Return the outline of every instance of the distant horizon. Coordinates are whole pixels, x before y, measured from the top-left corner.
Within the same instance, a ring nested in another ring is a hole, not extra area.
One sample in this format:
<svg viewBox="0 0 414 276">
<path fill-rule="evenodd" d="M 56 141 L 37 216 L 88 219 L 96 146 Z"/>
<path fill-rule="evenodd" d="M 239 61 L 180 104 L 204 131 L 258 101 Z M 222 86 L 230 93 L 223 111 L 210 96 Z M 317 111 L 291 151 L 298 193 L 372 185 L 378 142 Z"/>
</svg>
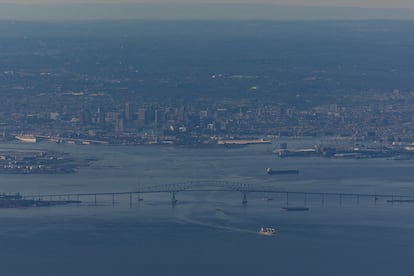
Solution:
<svg viewBox="0 0 414 276">
<path fill-rule="evenodd" d="M 272 5 L 308 6 L 311 7 L 335 7 L 368 8 L 383 8 L 414 9 L 414 3 L 406 0 L 381 1 L 375 0 L 255 0 L 253 4 L 250 0 L 122 0 L 118 1 L 110 0 L 0 0 L 0 4 L 14 4 L 26 5 L 28 4 L 45 5 L 86 4 L 155 4 L 159 5 L 172 4 L 174 5 L 179 4 L 191 5 L 192 4 L 225 4 L 238 5 L 242 4 L 259 5 L 265 4 Z"/>
<path fill-rule="evenodd" d="M 89 20 L 263 20 L 267 21 L 290 20 L 414 20 L 414 9 L 388 8 L 365 8 L 353 7 L 284 5 L 275 4 L 217 3 L 124 3 L 119 4 L 105 3 L 96 4 L 92 3 L 78 4 L 74 3 L 44 4 L 24 4 L 20 3 L 8 4 L 0 2 L 0 20 L 43 21 L 61 20 L 66 21 Z"/>
</svg>

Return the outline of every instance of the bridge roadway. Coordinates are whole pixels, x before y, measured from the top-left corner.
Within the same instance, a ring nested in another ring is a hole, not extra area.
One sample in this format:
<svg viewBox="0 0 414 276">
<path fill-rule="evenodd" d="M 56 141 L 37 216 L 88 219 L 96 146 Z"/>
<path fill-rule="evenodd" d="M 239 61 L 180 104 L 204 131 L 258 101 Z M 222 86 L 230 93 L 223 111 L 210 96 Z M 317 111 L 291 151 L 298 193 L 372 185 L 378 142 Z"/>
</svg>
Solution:
<svg viewBox="0 0 414 276">
<path fill-rule="evenodd" d="M 131 205 L 132 203 L 132 196 L 145 194 L 168 193 L 172 196 L 171 200 L 173 204 L 177 203 L 176 194 L 184 192 L 239 192 L 243 194 L 242 203 L 247 205 L 247 194 L 252 193 L 275 194 L 281 194 L 285 195 L 287 204 L 289 204 L 289 195 L 301 195 L 305 197 L 305 203 L 307 196 L 320 196 L 324 202 L 325 197 L 330 197 L 334 196 L 340 199 L 345 198 L 356 198 L 358 202 L 360 198 L 372 198 L 374 202 L 380 199 L 384 199 L 390 202 L 414 202 L 414 195 L 392 194 L 360 193 L 334 192 L 297 191 L 282 190 L 268 186 L 264 186 L 226 181 L 191 181 L 179 183 L 144 187 L 136 191 L 97 192 L 79 193 L 63 193 L 36 195 L 26 195 L 22 198 L 29 199 L 45 199 L 68 198 L 76 198 L 78 201 L 80 197 L 93 197 L 96 204 L 98 196 L 112 196 L 113 204 L 115 196 L 125 195 L 129 195 Z"/>
</svg>

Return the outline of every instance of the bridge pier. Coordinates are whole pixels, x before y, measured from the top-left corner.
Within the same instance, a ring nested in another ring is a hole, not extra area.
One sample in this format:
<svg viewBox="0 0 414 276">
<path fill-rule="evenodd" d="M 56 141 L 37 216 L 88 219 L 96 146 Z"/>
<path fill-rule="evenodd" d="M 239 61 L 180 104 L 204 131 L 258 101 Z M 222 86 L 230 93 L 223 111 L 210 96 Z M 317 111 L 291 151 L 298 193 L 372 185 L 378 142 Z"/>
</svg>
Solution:
<svg viewBox="0 0 414 276">
<path fill-rule="evenodd" d="M 243 195 L 242 204 L 245 205 L 248 203 L 247 196 L 247 192 L 243 192 Z"/>
<path fill-rule="evenodd" d="M 171 202 L 174 207 L 177 203 L 176 194 L 175 190 L 173 193 L 172 191 L 172 197 Z"/>
</svg>

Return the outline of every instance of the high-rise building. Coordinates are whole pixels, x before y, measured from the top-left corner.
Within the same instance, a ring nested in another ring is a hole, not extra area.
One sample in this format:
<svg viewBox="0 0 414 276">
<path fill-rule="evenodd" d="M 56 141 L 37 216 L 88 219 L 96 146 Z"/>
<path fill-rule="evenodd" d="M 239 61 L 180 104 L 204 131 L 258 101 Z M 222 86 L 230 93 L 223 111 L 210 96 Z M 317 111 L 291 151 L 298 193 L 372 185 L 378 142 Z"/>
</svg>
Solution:
<svg viewBox="0 0 414 276">
<path fill-rule="evenodd" d="M 145 125 L 147 121 L 147 110 L 144 108 L 139 108 L 137 114 L 137 127 L 141 127 L 145 126 Z"/>
</svg>

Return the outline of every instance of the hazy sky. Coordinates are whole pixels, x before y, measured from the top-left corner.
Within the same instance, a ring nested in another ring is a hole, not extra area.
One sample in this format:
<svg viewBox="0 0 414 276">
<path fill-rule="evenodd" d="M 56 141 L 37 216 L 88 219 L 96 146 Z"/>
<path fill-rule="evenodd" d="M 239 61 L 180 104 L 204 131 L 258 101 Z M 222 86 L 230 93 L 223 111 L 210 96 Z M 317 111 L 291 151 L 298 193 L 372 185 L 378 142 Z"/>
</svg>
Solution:
<svg viewBox="0 0 414 276">
<path fill-rule="evenodd" d="M 295 5 L 318 6 L 334 6 L 357 7 L 382 8 L 414 8 L 414 0 L 123 0 L 119 1 L 109 0 L 0 0 L 0 3 L 7 3 L 44 4 L 61 3 L 59 4 L 82 3 L 107 3 L 118 4 L 122 2 L 129 3 L 175 3 L 179 2 L 184 3 L 245 3 L 250 4 L 263 3 L 272 4 Z"/>
<path fill-rule="evenodd" d="M 122 0 L 118 1 L 108 0 L 0 0 L 0 20 L 52 20 L 127 19 L 150 20 L 154 19 L 169 20 L 241 20 L 334 20 L 338 19 L 343 20 L 395 19 L 414 20 L 414 0 Z"/>
</svg>

